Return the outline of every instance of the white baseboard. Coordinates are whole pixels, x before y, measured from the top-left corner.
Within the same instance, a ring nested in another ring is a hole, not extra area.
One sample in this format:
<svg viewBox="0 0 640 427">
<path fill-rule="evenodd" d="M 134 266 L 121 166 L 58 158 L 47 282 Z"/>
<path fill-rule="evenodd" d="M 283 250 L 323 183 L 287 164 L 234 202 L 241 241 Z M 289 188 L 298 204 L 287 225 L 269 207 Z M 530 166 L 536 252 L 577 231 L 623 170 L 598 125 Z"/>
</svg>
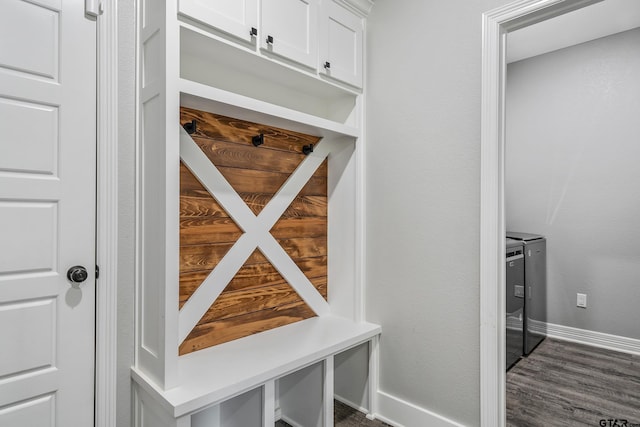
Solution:
<svg viewBox="0 0 640 427">
<path fill-rule="evenodd" d="M 636 355 L 640 355 L 640 340 L 598 332 L 580 329 L 556 324 L 546 323 L 546 332 L 548 337 L 561 340 L 568 341 L 612 350 Z"/>
<path fill-rule="evenodd" d="M 336 394 L 334 394 L 334 399 L 356 410 L 365 414 L 369 414 L 369 410 L 368 409 L 357 404 L 343 397 Z"/>
<path fill-rule="evenodd" d="M 304 427 L 293 420 L 285 416 L 281 416 L 280 418 L 276 419 L 276 421 L 281 420 L 285 422 L 293 427 Z"/>
<path fill-rule="evenodd" d="M 377 391 L 377 398 L 378 406 L 375 418 L 387 423 L 396 427 L 414 427 L 418 426 L 441 427 L 464 427 L 463 425 L 423 408 L 381 391 Z"/>
</svg>

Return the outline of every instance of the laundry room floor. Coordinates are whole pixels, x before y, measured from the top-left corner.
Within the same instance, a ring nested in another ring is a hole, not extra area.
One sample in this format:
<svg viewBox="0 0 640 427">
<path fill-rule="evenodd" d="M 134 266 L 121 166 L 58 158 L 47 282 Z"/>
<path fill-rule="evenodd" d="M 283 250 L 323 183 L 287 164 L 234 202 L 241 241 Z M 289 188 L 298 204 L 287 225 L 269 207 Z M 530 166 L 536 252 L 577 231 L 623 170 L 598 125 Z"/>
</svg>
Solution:
<svg viewBox="0 0 640 427">
<path fill-rule="evenodd" d="M 547 338 L 526 358 L 520 360 L 507 374 L 506 392 L 507 410 L 507 425 L 513 427 L 556 426 L 560 427 L 583 426 L 640 426 L 640 355 L 635 355 Z"/>
</svg>

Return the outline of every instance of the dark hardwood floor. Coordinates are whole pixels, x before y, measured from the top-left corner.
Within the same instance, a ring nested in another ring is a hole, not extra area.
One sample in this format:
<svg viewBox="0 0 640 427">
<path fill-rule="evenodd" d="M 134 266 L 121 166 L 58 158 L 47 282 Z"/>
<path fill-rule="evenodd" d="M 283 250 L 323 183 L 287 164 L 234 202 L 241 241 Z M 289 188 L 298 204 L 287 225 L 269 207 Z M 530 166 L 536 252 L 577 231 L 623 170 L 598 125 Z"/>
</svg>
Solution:
<svg viewBox="0 0 640 427">
<path fill-rule="evenodd" d="M 640 356 L 623 353 L 546 338 L 534 351 L 530 356 L 519 361 L 507 374 L 506 395 L 507 405 L 507 425 L 515 427 L 539 426 L 552 427 L 588 426 L 625 427 L 640 426 Z"/>
<path fill-rule="evenodd" d="M 371 421 L 366 418 L 364 414 L 338 401 L 334 401 L 334 427 L 392 427 L 387 424 L 378 420 Z M 275 427 L 292 427 L 287 423 L 281 420 L 276 422 Z"/>
<path fill-rule="evenodd" d="M 507 408 L 507 427 L 640 427 L 640 356 L 546 338 L 530 356 L 519 361 L 507 374 L 506 392 Z M 335 401 L 335 427 L 388 427 L 389 425 L 380 421 L 370 421 L 361 413 Z M 290 427 L 286 422 L 278 421 L 275 427 Z"/>
</svg>

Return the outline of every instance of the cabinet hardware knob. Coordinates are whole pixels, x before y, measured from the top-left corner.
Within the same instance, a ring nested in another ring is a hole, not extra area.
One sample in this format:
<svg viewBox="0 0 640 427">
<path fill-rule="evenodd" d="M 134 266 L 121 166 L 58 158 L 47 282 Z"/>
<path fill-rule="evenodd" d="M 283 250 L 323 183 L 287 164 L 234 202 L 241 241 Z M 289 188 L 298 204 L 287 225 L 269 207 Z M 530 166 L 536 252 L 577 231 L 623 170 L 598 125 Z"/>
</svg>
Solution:
<svg viewBox="0 0 640 427">
<path fill-rule="evenodd" d="M 269 44 L 273 44 L 274 39 L 273 38 L 271 35 L 268 35 L 266 39 L 266 43 Z"/>
<path fill-rule="evenodd" d="M 257 28 L 253 27 L 251 27 L 249 35 L 253 37 L 258 35 L 258 31 Z"/>
<path fill-rule="evenodd" d="M 308 145 L 304 145 L 302 148 L 302 150 L 303 154 L 308 155 L 314 151 L 313 143 Z"/>
<path fill-rule="evenodd" d="M 326 61 L 323 66 L 324 66 L 325 69 L 329 70 L 331 66 L 330 63 L 331 62 Z"/>
</svg>

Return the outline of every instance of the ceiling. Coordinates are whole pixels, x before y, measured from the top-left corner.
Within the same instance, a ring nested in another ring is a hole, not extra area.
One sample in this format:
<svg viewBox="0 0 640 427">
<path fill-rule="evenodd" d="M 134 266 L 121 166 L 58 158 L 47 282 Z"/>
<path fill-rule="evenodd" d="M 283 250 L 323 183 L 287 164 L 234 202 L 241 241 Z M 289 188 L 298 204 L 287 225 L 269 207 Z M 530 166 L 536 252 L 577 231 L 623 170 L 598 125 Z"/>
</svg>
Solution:
<svg viewBox="0 0 640 427">
<path fill-rule="evenodd" d="M 507 34 L 507 63 L 513 62 L 617 33 L 635 28 L 640 26 L 640 0 L 603 0 L 603 1 Z"/>
</svg>

